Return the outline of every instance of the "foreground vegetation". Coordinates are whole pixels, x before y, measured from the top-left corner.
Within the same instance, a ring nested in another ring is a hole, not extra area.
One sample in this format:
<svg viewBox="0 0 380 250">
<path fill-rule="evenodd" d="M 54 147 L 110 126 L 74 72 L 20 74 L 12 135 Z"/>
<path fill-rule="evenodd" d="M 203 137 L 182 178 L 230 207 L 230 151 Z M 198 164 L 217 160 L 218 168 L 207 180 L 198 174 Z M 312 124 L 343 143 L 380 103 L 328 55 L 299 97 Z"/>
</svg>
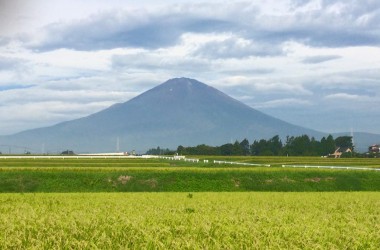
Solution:
<svg viewBox="0 0 380 250">
<path fill-rule="evenodd" d="M 284 249 L 380 249 L 380 223 L 380 193 L 337 193 L 162 193 L 130 193 L 108 194 L 104 193 L 90 194 L 0 194 L 0 249 L 9 249 L 129 249 L 263 249 L 267 248 Z"/>
<path fill-rule="evenodd" d="M 274 249 L 380 249 L 380 209 L 380 192 L 335 192 L 340 191 L 380 191 L 380 171 L 282 168 L 282 164 L 337 166 L 355 166 L 379 168 L 380 159 L 330 159 L 314 157 L 235 157 L 201 156 L 199 163 L 150 159 L 0 159 L 0 249 Z M 217 160 L 262 164 L 271 164 L 271 168 L 212 163 Z M 313 192 L 309 191 L 330 191 L 326 192 Z"/>
<path fill-rule="evenodd" d="M 213 164 L 213 160 L 221 160 L 221 157 L 209 157 L 209 163 L 192 163 L 181 161 L 125 159 L 56 159 L 52 160 L 44 159 L 9 159 L 0 161 L 0 192 L 153 192 L 217 192 L 226 191 L 230 192 L 241 191 L 294 191 L 380 191 L 380 171 L 363 171 L 345 170 L 290 168 L 281 168 L 282 164 L 308 164 L 375 167 L 379 167 L 379 159 L 367 159 L 360 161 L 353 159 L 335 159 L 291 157 L 237 157 L 223 158 L 223 160 L 237 161 L 251 163 L 270 164 L 274 167 L 260 167 L 220 164 Z"/>
</svg>

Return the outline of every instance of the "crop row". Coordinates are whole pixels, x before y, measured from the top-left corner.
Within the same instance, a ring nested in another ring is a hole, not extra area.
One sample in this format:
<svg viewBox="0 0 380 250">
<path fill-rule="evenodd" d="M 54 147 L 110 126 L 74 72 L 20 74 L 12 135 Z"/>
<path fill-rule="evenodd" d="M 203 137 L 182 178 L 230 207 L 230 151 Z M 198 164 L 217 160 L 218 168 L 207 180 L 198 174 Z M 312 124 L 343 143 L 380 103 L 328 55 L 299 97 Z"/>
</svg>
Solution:
<svg viewBox="0 0 380 250">
<path fill-rule="evenodd" d="M 175 167 L 153 168 L 147 167 L 113 168 L 87 168 L 79 167 L 63 168 L 59 167 L 45 168 L 0 168 L 0 192 L 133 192 L 199 192 L 212 191 L 216 192 L 225 191 L 295 191 L 380 191 L 380 171 L 364 171 L 317 169 L 258 168 L 230 168 L 226 167 L 216 168 Z"/>
</svg>

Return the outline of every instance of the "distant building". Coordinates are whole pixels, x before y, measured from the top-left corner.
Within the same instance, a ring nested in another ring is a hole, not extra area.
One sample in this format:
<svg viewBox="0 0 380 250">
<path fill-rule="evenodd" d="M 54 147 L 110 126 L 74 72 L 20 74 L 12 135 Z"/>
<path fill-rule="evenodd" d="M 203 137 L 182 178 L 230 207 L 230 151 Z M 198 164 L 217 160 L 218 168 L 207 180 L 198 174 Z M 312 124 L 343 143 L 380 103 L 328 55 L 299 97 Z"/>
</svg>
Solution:
<svg viewBox="0 0 380 250">
<path fill-rule="evenodd" d="M 329 154 L 329 157 L 334 158 L 340 158 L 343 153 L 352 153 L 352 149 L 350 148 L 343 148 L 339 147 L 333 152 L 335 153 Z"/>
<path fill-rule="evenodd" d="M 181 160 L 185 159 L 185 156 L 174 155 L 176 156 L 172 157 L 175 159 L 173 160 Z"/>
<path fill-rule="evenodd" d="M 368 149 L 368 152 L 371 153 L 380 153 L 380 145 L 378 144 L 373 144 L 375 145 L 371 145 Z"/>
<path fill-rule="evenodd" d="M 79 154 L 77 155 L 84 156 L 130 156 L 128 152 L 117 152 L 115 153 L 91 153 Z"/>
</svg>

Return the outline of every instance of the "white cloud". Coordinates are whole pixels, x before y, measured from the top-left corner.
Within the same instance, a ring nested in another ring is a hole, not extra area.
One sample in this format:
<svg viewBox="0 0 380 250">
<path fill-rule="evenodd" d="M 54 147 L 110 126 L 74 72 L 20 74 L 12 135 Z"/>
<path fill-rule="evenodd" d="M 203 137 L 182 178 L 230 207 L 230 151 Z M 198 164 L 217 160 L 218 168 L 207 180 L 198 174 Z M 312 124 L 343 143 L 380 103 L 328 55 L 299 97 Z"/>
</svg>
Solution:
<svg viewBox="0 0 380 250">
<path fill-rule="evenodd" d="M 328 95 L 324 98 L 327 99 L 340 101 L 343 100 L 355 100 L 366 99 L 366 96 L 362 96 L 354 94 L 342 93 L 336 93 L 334 94 Z"/>
<path fill-rule="evenodd" d="M 97 102 L 85 103 L 87 104 L 61 101 L 43 101 L 37 101 L 25 103 L 17 103 L 13 105 L 0 106 L 0 115 L 2 117 L 2 134 L 10 134 L 22 130 L 47 126 L 50 126 L 62 121 L 83 117 L 100 110 L 113 104 L 112 102 Z"/>
<path fill-rule="evenodd" d="M 277 92 L 284 93 L 291 93 L 294 95 L 312 95 L 312 92 L 306 89 L 301 85 L 300 84 L 283 82 L 281 83 L 273 82 L 275 83 L 253 83 L 253 87 L 257 90 L 263 92 L 274 92 L 279 93 Z"/>
<path fill-rule="evenodd" d="M 8 116 L 7 123 L 0 122 L 0 135 L 6 131 L 25 129 L 39 124 L 39 119 L 47 124 L 70 119 L 90 113 L 112 103 L 124 101 L 170 78 L 183 76 L 197 79 L 209 84 L 254 106 L 269 110 L 278 110 L 277 114 L 288 113 L 299 119 L 304 112 L 293 107 L 308 107 L 308 112 L 337 111 L 355 101 L 361 117 L 380 117 L 380 112 L 374 109 L 367 113 L 368 107 L 379 106 L 380 84 L 380 35 L 379 31 L 380 3 L 376 1 L 301 1 L 297 0 L 275 1 L 231 1 L 223 5 L 218 1 L 202 1 L 180 2 L 172 0 L 163 2 L 147 0 L 131 2 L 114 0 L 106 1 L 92 1 L 90 5 L 87 0 L 51 1 L 33 0 L 31 4 L 21 5 L 25 1 L 16 0 L 6 4 L 7 8 L 0 8 L 0 32 L 0 106 L 2 114 L 13 113 L 18 116 Z M 73 111 L 63 115 L 59 105 Z M 22 117 L 27 117 L 28 122 L 22 123 Z M 335 106 L 331 105 L 335 100 L 341 104 Z M 34 123 L 32 113 L 36 114 Z M 368 126 L 363 123 L 363 129 Z"/>
<path fill-rule="evenodd" d="M 314 64 L 323 63 L 328 61 L 335 60 L 341 58 L 341 56 L 333 55 L 322 55 L 318 56 L 314 56 L 306 57 L 302 60 L 303 63 Z"/>
<path fill-rule="evenodd" d="M 221 40 L 208 41 L 197 48 L 194 52 L 195 55 L 209 58 L 213 59 L 224 58 L 244 58 L 254 56 L 262 57 L 271 56 L 280 56 L 283 52 L 280 46 L 271 45 L 262 43 L 254 43 L 253 41 L 233 36 L 228 37 L 228 38 Z"/>
<path fill-rule="evenodd" d="M 293 81 L 275 82 L 271 80 L 261 78 L 267 78 L 266 76 L 257 78 L 253 77 L 239 76 L 234 76 L 232 77 L 228 77 L 222 80 L 222 86 L 232 87 L 243 86 L 255 93 L 260 94 L 266 93 L 267 94 L 271 94 L 277 93 L 297 95 L 305 95 L 307 96 L 312 95 L 312 92 L 306 89 L 302 84 Z"/>
<path fill-rule="evenodd" d="M 255 108 L 262 109 L 270 108 L 284 107 L 296 107 L 308 105 L 307 106 L 312 105 L 312 103 L 310 101 L 302 99 L 290 98 L 285 98 L 287 99 L 283 99 L 273 100 L 261 103 L 258 103 L 252 106 Z"/>
</svg>

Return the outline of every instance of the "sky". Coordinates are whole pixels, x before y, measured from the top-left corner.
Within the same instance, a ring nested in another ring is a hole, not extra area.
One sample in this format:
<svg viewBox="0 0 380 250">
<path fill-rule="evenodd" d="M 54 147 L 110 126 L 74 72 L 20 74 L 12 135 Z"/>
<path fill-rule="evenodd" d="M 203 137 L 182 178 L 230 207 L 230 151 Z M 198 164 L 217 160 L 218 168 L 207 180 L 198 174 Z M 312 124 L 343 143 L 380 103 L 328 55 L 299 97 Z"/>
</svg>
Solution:
<svg viewBox="0 0 380 250">
<path fill-rule="evenodd" d="M 380 134 L 380 0 L 320 0 L 314 1 L 286 0 L 238 1 L 168 1 L 141 0 L 137 1 L 59 0 L 0 0 L 0 135 L 12 134 L 28 129 L 47 126 L 89 115 L 117 103 L 124 102 L 169 79 L 177 77 L 187 77 L 196 79 L 220 90 L 253 108 L 291 123 L 328 133 L 354 131 L 360 131 Z"/>
</svg>

